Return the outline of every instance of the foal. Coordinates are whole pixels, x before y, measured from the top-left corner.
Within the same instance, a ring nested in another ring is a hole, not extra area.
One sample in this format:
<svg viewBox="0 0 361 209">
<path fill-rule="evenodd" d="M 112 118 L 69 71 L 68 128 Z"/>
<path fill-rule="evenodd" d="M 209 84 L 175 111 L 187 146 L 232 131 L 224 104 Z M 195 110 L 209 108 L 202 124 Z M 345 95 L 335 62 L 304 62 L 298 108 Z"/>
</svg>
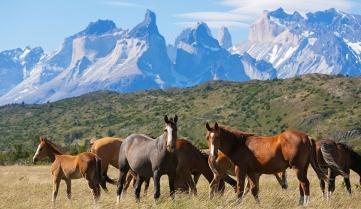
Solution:
<svg viewBox="0 0 361 209">
<path fill-rule="evenodd" d="M 136 180 L 135 197 L 139 202 L 141 185 L 147 179 L 153 177 L 155 190 L 153 198 L 158 199 L 160 195 L 160 177 L 164 174 L 168 174 L 170 193 L 172 197 L 174 197 L 175 187 L 175 182 L 177 163 L 177 159 L 174 153 L 177 136 L 177 116 L 169 119 L 166 115 L 164 118 L 165 126 L 163 134 L 155 140 L 144 135 L 137 134 L 133 134 L 127 137 L 122 144 L 119 153 L 119 176 L 117 194 L 117 203 L 119 203 L 127 172 L 131 169 L 137 175 Z"/>
<path fill-rule="evenodd" d="M 51 171 L 53 180 L 53 190 L 52 201 L 54 205 L 57 196 L 60 183 L 61 180 L 64 180 L 67 186 L 67 198 L 71 200 L 71 179 L 75 179 L 84 178 L 88 181 L 88 184 L 93 193 L 94 201 L 97 202 L 100 196 L 100 189 L 99 184 L 103 187 L 105 183 L 102 177 L 101 172 L 101 159 L 94 154 L 87 152 L 79 154 L 75 156 L 69 155 L 64 154 L 59 147 L 50 141 L 45 137 L 41 137 L 37 150 L 33 158 L 34 165 L 36 161 L 45 157 L 49 157 L 52 163 L 51 167 Z"/>
</svg>

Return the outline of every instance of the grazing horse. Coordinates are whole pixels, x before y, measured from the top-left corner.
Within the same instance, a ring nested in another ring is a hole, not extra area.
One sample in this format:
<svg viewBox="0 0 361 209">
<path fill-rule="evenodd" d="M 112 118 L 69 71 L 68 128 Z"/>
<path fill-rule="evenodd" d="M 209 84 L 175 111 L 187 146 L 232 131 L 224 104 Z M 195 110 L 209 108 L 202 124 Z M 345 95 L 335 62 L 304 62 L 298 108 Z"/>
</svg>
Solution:
<svg viewBox="0 0 361 209">
<path fill-rule="evenodd" d="M 207 122 L 206 126 L 207 130 L 207 138 L 210 149 L 211 161 L 217 160 L 218 150 L 224 153 L 235 165 L 235 172 L 237 179 L 237 195 L 240 201 L 243 198 L 245 179 L 247 175 L 250 181 L 252 194 L 258 203 L 259 201 L 258 197 L 259 187 L 259 180 L 260 174 L 272 174 L 281 172 L 290 167 L 296 169 L 297 177 L 299 181 L 300 199 L 299 204 L 307 205 L 309 201 L 309 182 L 307 178 L 307 172 L 310 162 L 319 177 L 327 179 L 317 164 L 316 155 L 316 150 L 315 141 L 311 139 L 305 134 L 294 131 L 286 131 L 278 135 L 270 137 L 256 136 L 256 135 L 243 132 L 223 126 L 219 126 L 217 122 L 212 128 Z"/>
<path fill-rule="evenodd" d="M 355 152 L 352 148 L 347 145 L 343 143 L 338 143 L 331 140 L 321 140 L 316 143 L 317 147 L 317 160 L 319 164 L 322 168 L 326 168 L 328 173 L 328 191 L 325 195 L 325 181 L 322 179 L 320 179 L 320 184 L 324 197 L 329 198 L 335 189 L 335 179 L 337 175 L 342 175 L 344 178 L 344 182 L 346 186 L 347 191 L 351 196 L 351 186 L 349 177 L 350 169 L 356 172 L 361 177 L 361 159 L 361 155 Z M 361 178 L 360 179 L 361 184 Z"/>
<path fill-rule="evenodd" d="M 219 187 L 220 181 L 228 175 L 235 176 L 235 166 L 232 162 L 225 154 L 218 150 L 217 159 L 213 160 L 209 157 L 208 160 L 209 166 L 211 169 L 213 173 L 213 179 L 210 183 L 209 189 L 210 187 L 209 194 L 210 198 L 212 198 L 217 188 Z M 277 174 L 274 174 L 278 182 L 284 190 L 288 188 L 286 169 L 282 172 Z M 244 194 L 244 195 L 247 194 L 250 188 L 250 183 L 249 179 Z M 206 153 L 209 156 L 209 150 L 207 149 L 202 151 Z M 236 192 L 236 184 L 233 185 L 233 186 Z"/>
<path fill-rule="evenodd" d="M 51 170 L 53 181 L 53 192 L 52 201 L 54 205 L 57 196 L 60 183 L 61 180 L 64 180 L 67 186 L 67 195 L 68 199 L 71 199 L 71 179 L 75 179 L 84 178 L 88 181 L 88 184 L 93 194 L 94 200 L 96 203 L 100 196 L 100 185 L 103 187 L 105 183 L 102 177 L 101 172 L 101 160 L 99 157 L 92 153 L 87 152 L 79 154 L 75 156 L 69 155 L 64 154 L 59 147 L 50 141 L 45 137 L 41 137 L 37 150 L 33 158 L 34 165 L 37 160 L 41 159 L 47 156 L 52 161 Z"/>
<path fill-rule="evenodd" d="M 177 161 L 176 157 L 174 153 L 177 136 L 177 124 L 178 116 L 169 119 L 166 115 L 164 118 L 165 126 L 163 134 L 155 140 L 144 135 L 137 134 L 133 134 L 127 137 L 122 144 L 119 153 L 119 176 L 117 192 L 117 203 L 119 203 L 125 180 L 127 173 L 130 169 L 136 173 L 136 180 L 135 197 L 139 202 L 141 185 L 147 179 L 153 177 L 155 190 L 153 198 L 158 199 L 160 195 L 160 177 L 165 174 L 168 174 L 170 193 L 172 197 L 174 197 L 175 189 L 174 183 L 176 175 Z"/>
</svg>

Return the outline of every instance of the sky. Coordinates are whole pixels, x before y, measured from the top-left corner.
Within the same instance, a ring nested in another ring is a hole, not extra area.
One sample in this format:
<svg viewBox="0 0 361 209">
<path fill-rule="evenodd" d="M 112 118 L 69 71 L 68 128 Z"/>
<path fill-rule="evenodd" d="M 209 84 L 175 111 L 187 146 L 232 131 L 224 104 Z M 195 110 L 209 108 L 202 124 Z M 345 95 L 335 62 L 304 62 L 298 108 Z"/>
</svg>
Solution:
<svg viewBox="0 0 361 209">
<path fill-rule="evenodd" d="M 69 0 L 0 0 L 0 51 L 27 46 L 33 47 L 40 46 L 44 48 L 47 53 L 59 48 L 65 38 L 84 29 L 89 23 L 101 19 L 109 19 L 114 21 L 118 27 L 125 29 L 133 27 L 143 19 L 146 8 L 154 11 L 157 16 L 157 23 L 160 33 L 165 37 L 167 42 L 172 44 L 179 33 L 185 28 L 193 25 L 200 21 L 204 21 L 211 27 L 214 37 L 221 26 L 227 26 L 230 30 L 234 43 L 239 43 L 247 39 L 249 26 L 259 17 L 263 10 L 272 10 L 282 7 L 288 12 L 298 11 L 302 14 L 319 10 L 324 10 L 332 7 L 339 10 L 355 14 L 361 14 L 361 0 L 191 0 Z"/>
</svg>

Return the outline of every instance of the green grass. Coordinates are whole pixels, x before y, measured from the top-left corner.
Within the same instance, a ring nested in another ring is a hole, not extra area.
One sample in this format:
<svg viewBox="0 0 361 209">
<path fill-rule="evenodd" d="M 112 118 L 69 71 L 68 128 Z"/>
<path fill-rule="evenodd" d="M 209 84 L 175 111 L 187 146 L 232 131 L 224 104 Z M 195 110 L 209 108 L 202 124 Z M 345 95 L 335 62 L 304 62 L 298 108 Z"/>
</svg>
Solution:
<svg viewBox="0 0 361 209">
<path fill-rule="evenodd" d="M 86 144 L 91 138 L 111 135 L 125 137 L 132 133 L 142 133 L 157 136 L 162 133 L 164 114 L 177 114 L 179 118 L 179 128 L 178 135 L 190 138 L 197 147 L 205 147 L 206 143 L 204 135 L 206 130 L 204 125 L 206 121 L 212 122 L 216 121 L 245 131 L 252 132 L 262 135 L 272 135 L 287 129 L 296 129 L 307 133 L 317 138 L 328 138 L 341 135 L 346 131 L 361 128 L 361 78 L 318 75 L 308 75 L 302 77 L 282 80 L 262 81 L 252 81 L 241 83 L 221 81 L 213 81 L 195 87 L 183 89 L 153 90 L 129 94 L 122 94 L 106 91 L 90 93 L 79 97 L 67 99 L 52 103 L 39 105 L 7 105 L 0 108 L 0 163 L 20 159 L 26 159 L 33 154 L 40 135 L 47 135 L 58 143 L 65 145 L 74 153 L 85 150 Z M 341 139 L 350 141 L 359 151 L 361 147 L 360 135 L 349 138 Z M 10 152 L 17 156 L 8 157 Z"/>
</svg>

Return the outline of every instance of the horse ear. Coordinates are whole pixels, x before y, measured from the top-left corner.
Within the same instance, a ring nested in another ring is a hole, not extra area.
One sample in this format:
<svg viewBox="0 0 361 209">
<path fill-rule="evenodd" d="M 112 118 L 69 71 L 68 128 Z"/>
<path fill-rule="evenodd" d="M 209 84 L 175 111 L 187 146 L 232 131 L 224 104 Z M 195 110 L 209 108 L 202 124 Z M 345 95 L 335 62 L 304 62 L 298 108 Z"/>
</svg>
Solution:
<svg viewBox="0 0 361 209">
<path fill-rule="evenodd" d="M 219 127 L 217 122 L 215 122 L 214 129 L 217 130 L 219 129 Z"/>
<path fill-rule="evenodd" d="M 207 121 L 206 126 L 207 130 L 211 132 L 212 132 L 212 128 L 210 126 L 208 122 Z"/>
<path fill-rule="evenodd" d="M 179 116 L 175 115 L 174 120 L 175 123 L 177 123 L 178 119 L 178 117 Z"/>
<path fill-rule="evenodd" d="M 169 120 L 167 115 L 165 115 L 164 118 L 165 123 L 169 123 Z"/>
</svg>

